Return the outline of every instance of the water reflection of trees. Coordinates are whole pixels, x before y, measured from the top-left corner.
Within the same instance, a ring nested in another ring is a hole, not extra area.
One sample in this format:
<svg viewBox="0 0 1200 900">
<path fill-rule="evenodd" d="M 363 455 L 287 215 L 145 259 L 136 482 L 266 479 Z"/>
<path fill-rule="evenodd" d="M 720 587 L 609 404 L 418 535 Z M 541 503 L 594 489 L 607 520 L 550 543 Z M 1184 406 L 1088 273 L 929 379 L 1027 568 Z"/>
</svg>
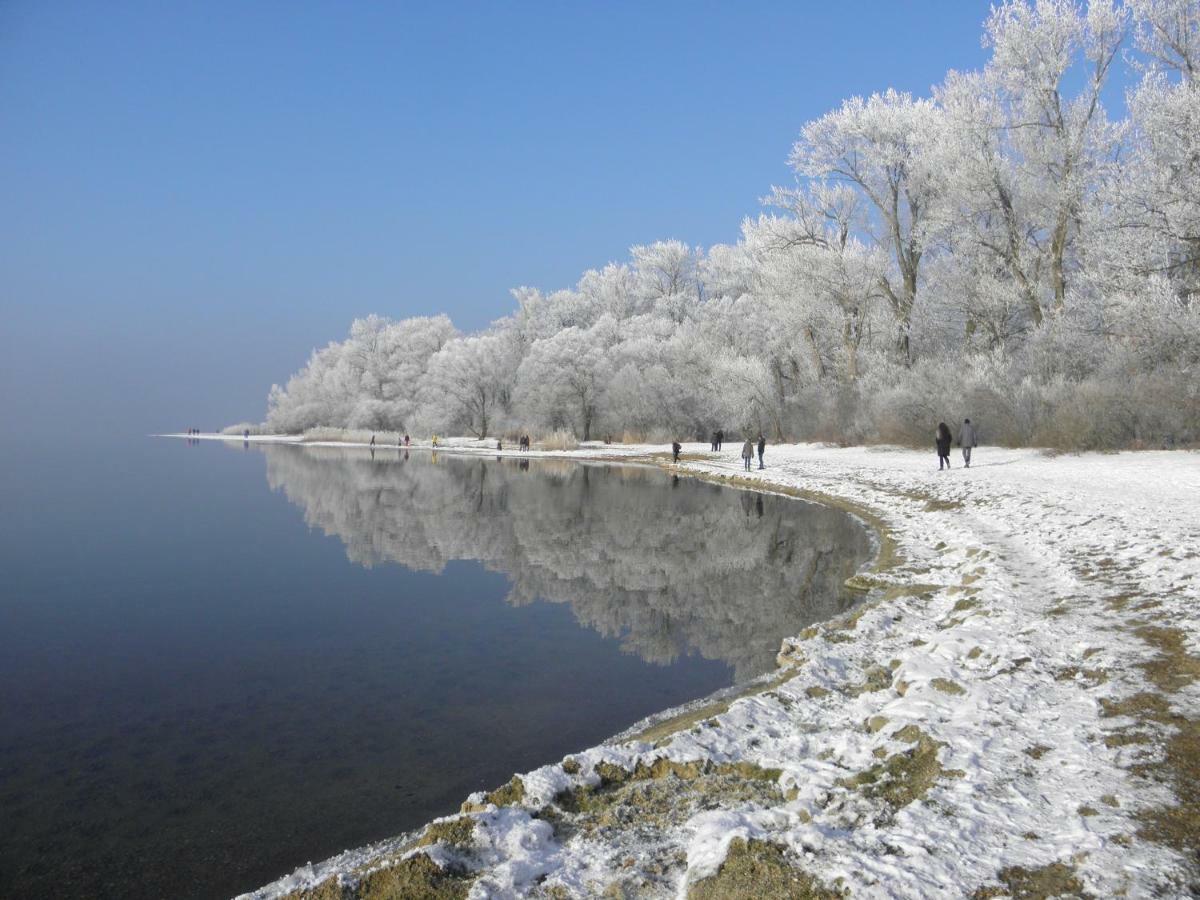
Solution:
<svg viewBox="0 0 1200 900">
<path fill-rule="evenodd" d="M 840 512 L 795 501 L 670 478 L 655 470 L 593 466 L 561 461 L 535 461 L 529 468 L 514 461 L 442 456 L 434 463 L 422 453 L 405 460 L 400 451 L 266 446 L 268 483 L 304 510 L 305 522 L 343 540 L 349 559 L 367 567 L 391 561 L 412 569 L 440 572 L 451 560 L 473 559 L 511 579 L 510 603 L 568 602 L 580 622 L 606 636 L 620 636 L 623 648 L 653 663 L 668 663 L 690 650 L 729 663 L 739 681 L 770 668 L 782 637 L 845 609 L 847 599 L 841 585 L 869 553 L 868 538 L 859 525 Z"/>
</svg>

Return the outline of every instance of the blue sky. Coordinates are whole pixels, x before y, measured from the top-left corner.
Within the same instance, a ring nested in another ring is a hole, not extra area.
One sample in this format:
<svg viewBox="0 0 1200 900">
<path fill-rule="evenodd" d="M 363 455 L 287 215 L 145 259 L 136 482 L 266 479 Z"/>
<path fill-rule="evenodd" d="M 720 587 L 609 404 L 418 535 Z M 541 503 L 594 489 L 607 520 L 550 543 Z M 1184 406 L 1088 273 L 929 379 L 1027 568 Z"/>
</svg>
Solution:
<svg viewBox="0 0 1200 900">
<path fill-rule="evenodd" d="M 959 0 L 855 3 L 393 3 L 53 2 L 5 0 L 0 7 L 0 381 L 6 431 L 15 423 L 144 431 L 261 418 L 267 389 L 303 364 L 311 349 L 343 336 L 352 317 L 374 312 L 395 317 L 446 312 L 463 329 L 477 329 L 512 309 L 508 288 L 524 283 L 551 289 L 572 284 L 583 270 L 624 256 L 629 245 L 670 237 L 701 245 L 730 241 L 771 184 L 790 180 L 785 160 L 802 124 L 850 96 L 893 87 L 925 95 L 949 68 L 978 68 L 985 58 L 979 39 L 988 3 Z"/>
</svg>

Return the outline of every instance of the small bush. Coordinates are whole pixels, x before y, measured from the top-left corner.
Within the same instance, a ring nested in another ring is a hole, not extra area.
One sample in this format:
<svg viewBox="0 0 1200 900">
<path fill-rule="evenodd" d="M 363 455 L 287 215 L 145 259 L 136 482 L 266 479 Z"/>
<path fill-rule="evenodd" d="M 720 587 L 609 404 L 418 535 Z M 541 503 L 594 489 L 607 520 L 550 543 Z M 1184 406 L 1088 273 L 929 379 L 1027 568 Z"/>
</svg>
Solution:
<svg viewBox="0 0 1200 900">
<path fill-rule="evenodd" d="M 306 442 L 326 442 L 369 443 L 374 435 L 377 444 L 396 444 L 398 436 L 396 432 L 372 431 L 368 430 L 327 427 L 308 428 L 303 434 L 302 439 Z"/>
<path fill-rule="evenodd" d="M 574 450 L 578 448 L 579 443 L 572 432 L 561 430 L 557 430 L 537 441 L 538 449 L 554 451 Z"/>
</svg>

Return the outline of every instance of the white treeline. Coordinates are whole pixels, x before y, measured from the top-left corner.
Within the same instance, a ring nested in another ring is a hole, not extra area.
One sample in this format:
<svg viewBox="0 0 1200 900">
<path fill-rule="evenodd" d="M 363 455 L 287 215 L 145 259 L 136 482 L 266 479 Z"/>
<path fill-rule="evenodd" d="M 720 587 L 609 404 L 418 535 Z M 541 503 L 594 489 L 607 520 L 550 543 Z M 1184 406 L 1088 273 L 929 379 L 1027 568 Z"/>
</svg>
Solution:
<svg viewBox="0 0 1200 900">
<path fill-rule="evenodd" d="M 765 214 L 743 222 L 738 243 L 698 249 L 673 240 L 632 247 L 629 260 L 586 272 L 574 288 L 548 293 L 524 286 L 515 290 L 516 310 L 478 335 L 460 335 L 446 316 L 392 321 L 374 315 L 354 322 L 348 339 L 315 352 L 305 368 L 270 394 L 267 428 L 296 433 L 315 426 L 488 435 L 570 429 L 578 437 L 707 437 L 715 428 L 797 439 L 925 442 L 937 422 L 973 417 L 988 441 L 1070 447 L 1108 447 L 1200 441 L 1200 0 L 1097 0 L 1084 6 L 1065 0 L 1002 3 L 983 25 L 990 60 L 981 72 L 952 72 L 925 98 L 892 91 L 849 101 L 804 127 L 789 157 L 797 182 L 770 190 Z M 1124 119 L 1109 118 L 1102 98 L 1112 102 L 1117 71 L 1129 76 Z"/>
</svg>

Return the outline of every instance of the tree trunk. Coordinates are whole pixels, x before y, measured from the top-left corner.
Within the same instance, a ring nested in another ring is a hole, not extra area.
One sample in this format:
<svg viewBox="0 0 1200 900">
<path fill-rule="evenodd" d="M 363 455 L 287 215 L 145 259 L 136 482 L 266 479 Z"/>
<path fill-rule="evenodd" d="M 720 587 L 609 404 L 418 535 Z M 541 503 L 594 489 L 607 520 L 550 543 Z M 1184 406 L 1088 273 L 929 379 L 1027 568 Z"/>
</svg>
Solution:
<svg viewBox="0 0 1200 900">
<path fill-rule="evenodd" d="M 847 379 L 851 382 L 857 381 L 858 373 L 857 350 L 857 336 L 854 332 L 854 327 L 852 322 L 848 320 L 843 324 L 843 344 L 847 362 Z"/>
<path fill-rule="evenodd" d="M 1069 218 L 1063 213 L 1056 223 L 1051 242 L 1051 274 L 1054 291 L 1054 304 L 1056 313 L 1061 312 L 1065 303 L 1066 280 L 1065 275 L 1065 264 L 1064 260 L 1068 234 Z"/>
<path fill-rule="evenodd" d="M 811 360 L 818 380 L 823 380 L 826 373 L 824 364 L 819 349 L 814 330 L 811 326 L 806 326 L 806 338 L 809 348 Z"/>
</svg>

